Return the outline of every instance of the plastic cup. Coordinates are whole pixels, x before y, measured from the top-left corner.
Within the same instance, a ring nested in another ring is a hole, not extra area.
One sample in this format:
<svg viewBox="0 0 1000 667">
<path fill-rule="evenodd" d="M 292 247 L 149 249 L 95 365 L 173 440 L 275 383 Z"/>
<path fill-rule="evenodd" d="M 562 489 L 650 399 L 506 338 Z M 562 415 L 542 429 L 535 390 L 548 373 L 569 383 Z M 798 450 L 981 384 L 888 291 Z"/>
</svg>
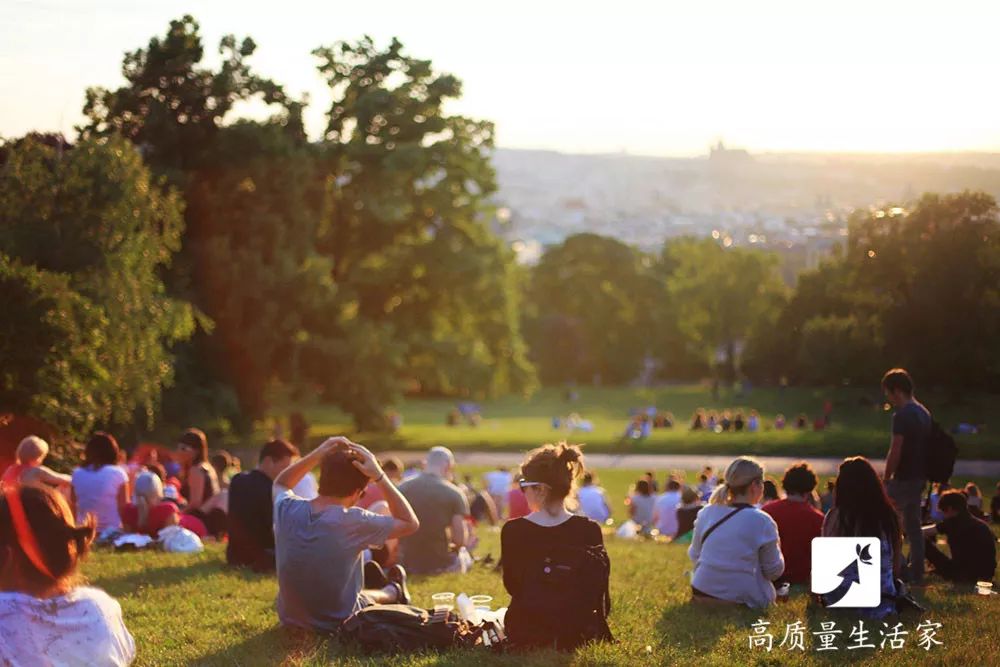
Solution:
<svg viewBox="0 0 1000 667">
<path fill-rule="evenodd" d="M 486 595 L 476 595 L 469 598 L 475 608 L 476 609 L 482 611 L 491 611 L 492 596 Z"/>
<path fill-rule="evenodd" d="M 989 581 L 976 581 L 976 590 L 977 594 L 987 596 L 994 594 L 993 587 L 993 582 Z"/>
<path fill-rule="evenodd" d="M 454 610 L 455 594 L 450 592 L 444 592 L 431 595 L 435 614 L 440 614 L 452 611 Z"/>
</svg>

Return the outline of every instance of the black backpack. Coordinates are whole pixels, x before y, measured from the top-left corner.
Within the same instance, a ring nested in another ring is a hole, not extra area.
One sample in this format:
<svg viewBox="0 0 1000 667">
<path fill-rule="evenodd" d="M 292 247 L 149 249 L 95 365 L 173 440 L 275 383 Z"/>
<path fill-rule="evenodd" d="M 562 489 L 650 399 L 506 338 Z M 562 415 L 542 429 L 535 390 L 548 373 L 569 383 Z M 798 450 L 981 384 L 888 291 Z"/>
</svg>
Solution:
<svg viewBox="0 0 1000 667">
<path fill-rule="evenodd" d="M 955 462 L 957 457 L 958 449 L 956 442 L 950 434 L 942 428 L 936 420 L 932 420 L 931 427 L 925 443 L 925 469 L 927 479 L 931 482 L 948 482 L 953 473 Z"/>
<path fill-rule="evenodd" d="M 414 606 L 398 604 L 385 604 L 366 607 L 344 620 L 340 628 L 340 635 L 344 640 L 357 643 L 367 650 L 401 653 L 409 651 L 432 649 L 440 650 L 454 647 L 473 646 L 480 642 L 481 631 L 449 611 L 443 618 L 435 618 L 433 612 Z"/>
<path fill-rule="evenodd" d="M 556 545 L 549 549 L 541 561 L 529 568 L 525 575 L 521 591 L 512 603 L 506 618 L 506 632 L 511 643 L 518 647 L 551 647 L 561 650 L 572 650 L 589 641 L 615 641 L 606 621 L 611 608 L 609 589 L 610 561 L 604 545 L 588 546 Z"/>
</svg>

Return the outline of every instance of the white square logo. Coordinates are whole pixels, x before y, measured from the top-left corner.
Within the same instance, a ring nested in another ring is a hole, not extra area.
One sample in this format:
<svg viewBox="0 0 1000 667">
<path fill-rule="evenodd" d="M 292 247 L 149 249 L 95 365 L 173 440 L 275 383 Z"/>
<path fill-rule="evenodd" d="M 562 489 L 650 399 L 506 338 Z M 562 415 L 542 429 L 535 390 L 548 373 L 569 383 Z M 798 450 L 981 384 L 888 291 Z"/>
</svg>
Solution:
<svg viewBox="0 0 1000 667">
<path fill-rule="evenodd" d="M 826 607 L 877 607 L 881 601 L 880 573 L 881 547 L 879 538 L 861 537 L 816 537 L 811 542 L 811 591 L 824 597 Z"/>
</svg>

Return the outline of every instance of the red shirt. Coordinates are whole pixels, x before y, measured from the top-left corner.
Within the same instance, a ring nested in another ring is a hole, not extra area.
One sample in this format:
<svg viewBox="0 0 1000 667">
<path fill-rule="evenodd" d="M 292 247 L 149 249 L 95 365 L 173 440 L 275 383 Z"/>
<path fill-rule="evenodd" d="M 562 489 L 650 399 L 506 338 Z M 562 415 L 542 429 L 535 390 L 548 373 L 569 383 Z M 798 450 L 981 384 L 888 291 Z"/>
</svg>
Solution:
<svg viewBox="0 0 1000 667">
<path fill-rule="evenodd" d="M 121 513 L 122 524 L 128 532 L 145 534 L 155 538 L 160 530 L 165 527 L 170 519 L 178 514 L 178 510 L 174 504 L 169 502 L 161 502 L 150 510 L 147 519 L 147 526 L 143 529 L 138 526 L 138 507 L 132 503 L 126 504 Z"/>
<path fill-rule="evenodd" d="M 518 488 L 514 488 L 509 491 L 507 496 L 508 512 L 508 519 L 514 519 L 523 517 L 531 513 L 530 507 L 528 505 L 525 494 Z"/>
<path fill-rule="evenodd" d="M 382 491 L 378 484 L 373 483 L 369 483 L 365 489 L 364 494 L 357 503 L 356 506 L 366 509 L 370 508 L 371 505 L 377 502 L 385 499 Z"/>
<path fill-rule="evenodd" d="M 767 503 L 761 509 L 774 519 L 778 528 L 781 550 L 785 563 L 785 569 L 781 579 L 793 583 L 806 583 L 810 582 L 811 560 L 811 540 L 820 536 L 824 515 L 805 501 L 782 499 Z"/>
</svg>

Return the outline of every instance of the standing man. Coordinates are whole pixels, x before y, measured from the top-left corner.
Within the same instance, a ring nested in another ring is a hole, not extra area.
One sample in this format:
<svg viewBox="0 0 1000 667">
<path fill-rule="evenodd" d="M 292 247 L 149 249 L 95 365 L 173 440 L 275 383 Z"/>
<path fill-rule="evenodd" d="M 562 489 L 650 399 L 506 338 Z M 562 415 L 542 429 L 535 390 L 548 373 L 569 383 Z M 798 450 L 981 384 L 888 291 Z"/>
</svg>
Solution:
<svg viewBox="0 0 1000 667">
<path fill-rule="evenodd" d="M 923 491 L 927 483 L 926 474 L 927 449 L 932 421 L 930 411 L 913 397 L 913 381 L 905 369 L 895 368 L 888 371 L 882 379 L 882 387 L 887 400 L 895 409 L 892 418 L 892 433 L 891 442 L 885 465 L 884 477 L 887 491 L 902 519 L 902 524 L 909 547 L 908 563 L 906 571 L 908 583 L 919 585 L 923 584 L 925 552 L 921 521 L 921 502 Z"/>
<path fill-rule="evenodd" d="M 450 481 L 454 467 L 454 457 L 451 451 L 444 447 L 434 447 L 428 452 L 423 473 L 400 484 L 400 491 L 412 506 L 420 524 L 419 530 L 401 540 L 400 549 L 402 562 L 410 573 L 429 574 L 444 572 L 461 572 L 458 550 L 464 546 L 471 549 L 472 538 L 467 530 L 465 521 L 470 512 L 466 495 Z"/>
</svg>

